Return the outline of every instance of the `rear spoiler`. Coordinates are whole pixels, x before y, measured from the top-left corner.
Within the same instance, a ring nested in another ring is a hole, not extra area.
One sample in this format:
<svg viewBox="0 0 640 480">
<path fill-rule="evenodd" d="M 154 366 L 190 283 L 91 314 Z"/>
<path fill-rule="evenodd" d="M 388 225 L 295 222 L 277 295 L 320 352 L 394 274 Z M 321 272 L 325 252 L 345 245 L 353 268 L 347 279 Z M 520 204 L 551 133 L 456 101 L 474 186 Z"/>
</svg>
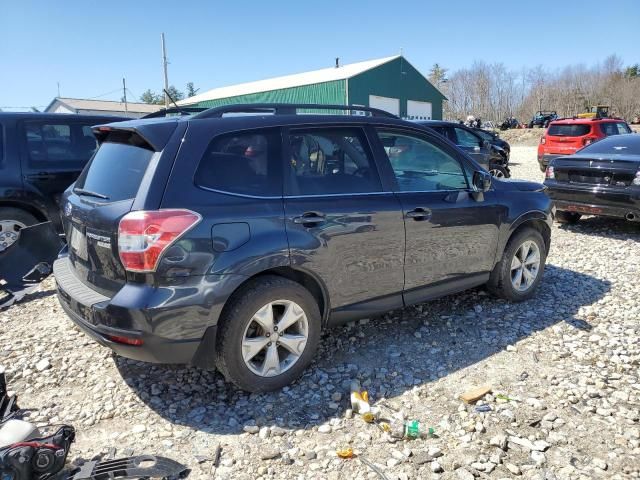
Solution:
<svg viewBox="0 0 640 480">
<path fill-rule="evenodd" d="M 99 144 L 102 144 L 107 138 L 111 134 L 123 133 L 128 132 L 131 137 L 130 139 L 132 144 L 140 144 L 140 140 L 144 144 L 139 146 L 149 147 L 155 151 L 161 151 L 166 145 L 177 126 L 177 121 L 163 118 L 161 118 L 156 121 L 151 120 L 143 121 L 136 120 L 120 122 L 94 126 L 92 130 Z"/>
</svg>

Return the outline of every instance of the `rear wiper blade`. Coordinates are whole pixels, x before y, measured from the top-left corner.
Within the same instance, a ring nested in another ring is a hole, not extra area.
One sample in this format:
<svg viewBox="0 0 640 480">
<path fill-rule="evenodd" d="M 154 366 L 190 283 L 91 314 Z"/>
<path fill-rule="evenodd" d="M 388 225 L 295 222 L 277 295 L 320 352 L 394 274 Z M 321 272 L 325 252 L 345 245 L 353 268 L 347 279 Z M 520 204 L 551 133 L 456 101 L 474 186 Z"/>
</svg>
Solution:
<svg viewBox="0 0 640 480">
<path fill-rule="evenodd" d="M 94 197 L 102 199 L 109 199 L 109 197 L 103 194 L 87 190 L 80 188 L 74 188 L 72 192 L 83 195 L 88 196 Z"/>
</svg>

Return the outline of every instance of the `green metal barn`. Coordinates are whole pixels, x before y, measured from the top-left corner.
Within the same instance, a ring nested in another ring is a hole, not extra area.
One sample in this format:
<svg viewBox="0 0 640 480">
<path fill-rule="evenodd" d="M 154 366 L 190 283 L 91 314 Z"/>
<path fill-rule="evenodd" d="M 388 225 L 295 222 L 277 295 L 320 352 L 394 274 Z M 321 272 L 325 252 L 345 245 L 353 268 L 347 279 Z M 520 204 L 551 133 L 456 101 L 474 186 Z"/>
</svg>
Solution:
<svg viewBox="0 0 640 480">
<path fill-rule="evenodd" d="M 442 119 L 442 106 L 445 96 L 401 55 L 349 64 L 308 72 L 217 88 L 178 102 L 182 105 L 210 107 L 242 103 L 307 103 L 364 106 L 380 108 L 407 119 Z"/>
</svg>

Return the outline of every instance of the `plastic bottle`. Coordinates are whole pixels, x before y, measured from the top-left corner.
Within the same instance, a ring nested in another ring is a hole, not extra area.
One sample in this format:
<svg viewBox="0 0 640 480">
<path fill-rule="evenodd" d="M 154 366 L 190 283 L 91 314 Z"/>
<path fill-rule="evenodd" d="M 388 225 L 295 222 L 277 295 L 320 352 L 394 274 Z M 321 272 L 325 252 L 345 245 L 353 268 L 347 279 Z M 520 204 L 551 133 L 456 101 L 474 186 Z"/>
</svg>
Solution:
<svg viewBox="0 0 640 480">
<path fill-rule="evenodd" d="M 408 420 L 404 421 L 398 420 L 393 420 L 389 425 L 389 432 L 393 437 L 401 439 L 416 439 L 420 438 L 423 439 L 430 438 L 435 436 L 435 431 L 433 427 L 428 427 L 422 424 L 417 420 Z"/>
</svg>

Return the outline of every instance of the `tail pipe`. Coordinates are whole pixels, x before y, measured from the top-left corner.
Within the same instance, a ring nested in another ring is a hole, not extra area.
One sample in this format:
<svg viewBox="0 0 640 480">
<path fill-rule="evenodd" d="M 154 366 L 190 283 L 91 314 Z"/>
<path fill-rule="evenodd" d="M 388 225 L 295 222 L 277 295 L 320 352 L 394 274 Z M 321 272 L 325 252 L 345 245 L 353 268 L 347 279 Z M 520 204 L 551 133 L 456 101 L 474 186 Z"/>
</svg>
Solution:
<svg viewBox="0 0 640 480">
<path fill-rule="evenodd" d="M 635 213 L 631 212 L 630 212 L 626 214 L 625 218 L 629 221 L 640 221 L 640 217 L 638 217 Z"/>
</svg>

